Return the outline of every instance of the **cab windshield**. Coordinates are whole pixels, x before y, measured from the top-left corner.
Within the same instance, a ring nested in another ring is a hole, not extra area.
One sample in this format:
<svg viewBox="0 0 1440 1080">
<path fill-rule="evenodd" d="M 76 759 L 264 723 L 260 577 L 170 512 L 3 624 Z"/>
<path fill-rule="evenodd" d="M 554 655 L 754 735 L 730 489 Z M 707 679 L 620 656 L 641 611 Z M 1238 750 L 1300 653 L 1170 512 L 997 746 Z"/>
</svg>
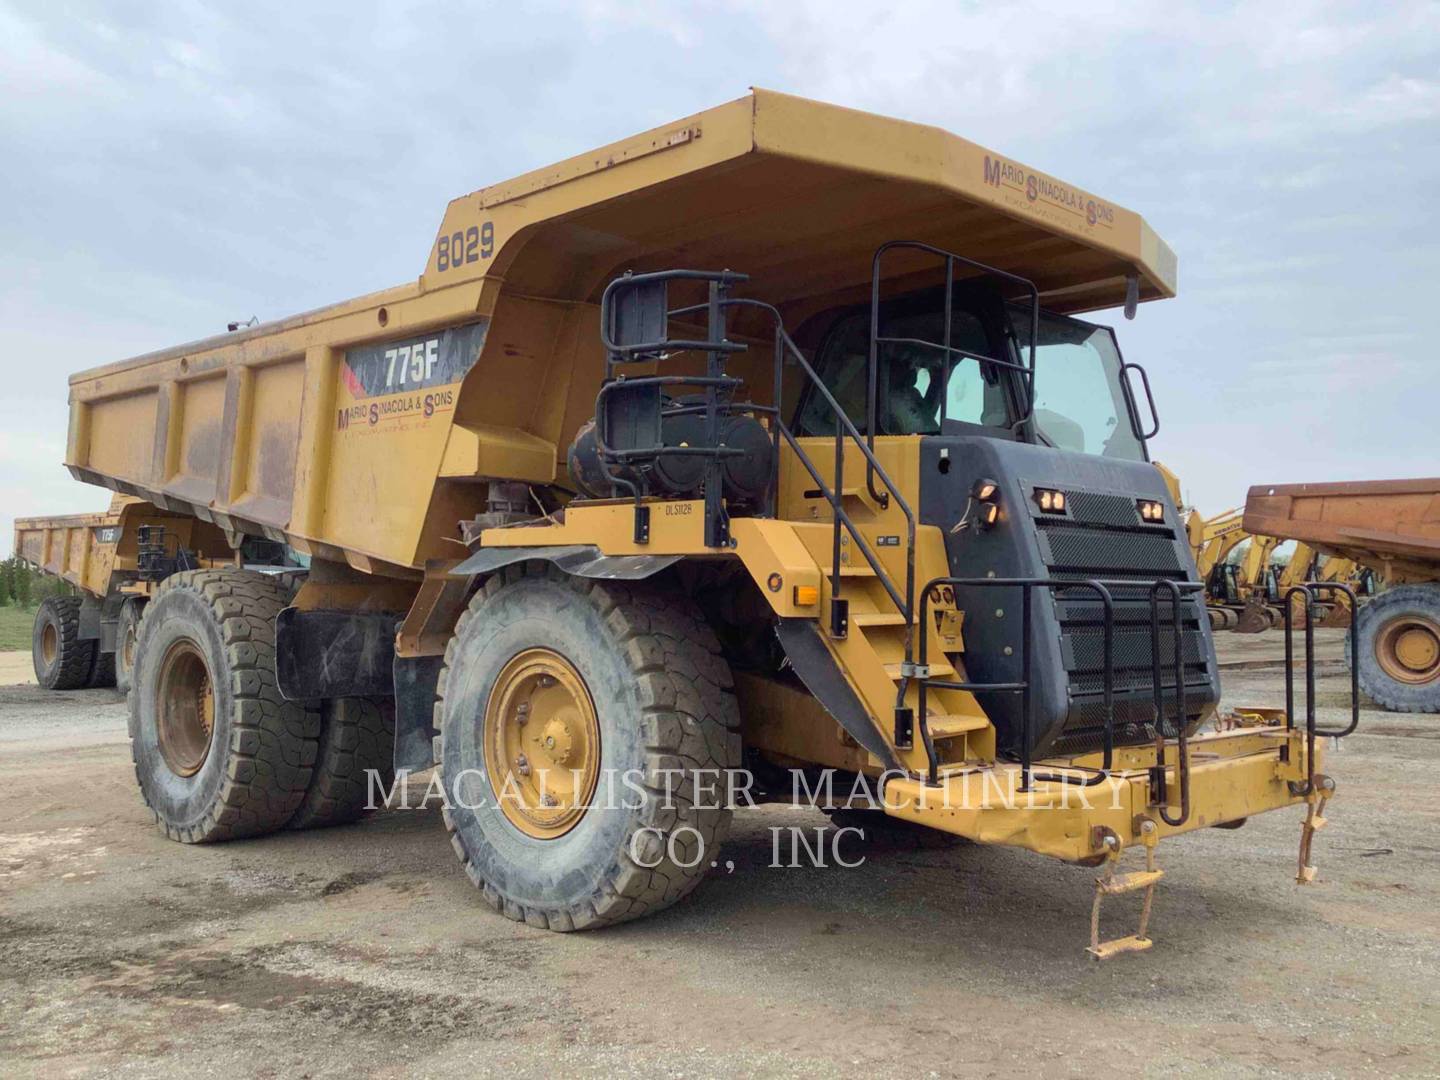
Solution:
<svg viewBox="0 0 1440 1080">
<path fill-rule="evenodd" d="M 984 427 L 1014 438 L 1022 379 L 1016 370 L 955 353 L 946 379 L 944 351 L 932 345 L 944 339 L 943 311 L 933 310 L 892 316 L 883 322 L 882 337 L 911 340 L 880 345 L 877 356 L 877 435 L 931 435 Z M 1061 449 L 1135 461 L 1146 460 L 1143 444 L 1134 436 L 1121 383 L 1120 356 L 1110 329 L 1042 311 L 1036 353 L 1034 424 L 1042 441 Z M 865 431 L 869 313 L 857 313 L 839 321 L 819 350 L 816 367 L 830 391 L 860 429 Z M 1001 341 L 978 315 L 957 306 L 952 313 L 951 345 L 966 352 L 1029 362 L 1030 307 L 1010 303 L 1003 308 L 1011 323 Z M 803 403 L 797 425 L 803 435 L 834 434 L 835 421 L 823 399 L 812 392 Z"/>
<path fill-rule="evenodd" d="M 1133 461 L 1146 461 L 1145 448 L 1132 429 L 1129 408 L 1122 387 L 1121 359 L 1112 331 L 1108 328 L 1041 311 L 1035 361 L 1034 414 L 1036 428 L 1048 442 L 1061 449 Z M 1021 357 L 1029 362 L 1030 308 L 1014 303 L 1009 306 Z"/>
</svg>

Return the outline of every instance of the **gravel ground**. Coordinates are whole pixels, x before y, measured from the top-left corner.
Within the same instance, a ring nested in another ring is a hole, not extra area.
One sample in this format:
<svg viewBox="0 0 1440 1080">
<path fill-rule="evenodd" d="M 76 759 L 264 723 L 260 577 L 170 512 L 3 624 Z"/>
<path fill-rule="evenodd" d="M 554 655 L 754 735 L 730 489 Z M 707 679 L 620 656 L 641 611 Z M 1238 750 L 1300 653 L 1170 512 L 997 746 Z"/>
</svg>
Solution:
<svg viewBox="0 0 1440 1080">
<path fill-rule="evenodd" d="M 830 1075 L 863 1071 L 905 1075 L 1126 1074 L 1440 1075 L 1436 1019 L 1440 987 L 1440 801 L 1426 771 L 1440 763 L 1440 717 L 1366 711 L 1361 731 L 1329 760 L 1341 789 L 1316 844 L 1319 880 L 1303 890 L 1293 883 L 1301 810 L 1265 814 L 1238 831 L 1208 830 L 1162 844 L 1151 952 L 1097 966 L 1084 958 L 1092 873 L 1017 851 L 971 846 L 937 848 L 870 839 L 860 868 L 771 869 L 771 827 L 824 824 L 819 813 L 772 806 L 740 813 L 720 867 L 696 897 L 654 918 L 604 932 L 562 935 L 533 930 L 490 913 L 459 871 L 435 809 L 394 809 L 349 827 L 196 848 L 166 842 L 152 827 L 131 775 L 122 699 L 111 690 L 50 694 L 28 685 L 0 688 L 0 1066 L 5 1076 L 204 1075 Z M 1227 704 L 1282 704 L 1277 635 L 1220 635 Z M 1344 714 L 1347 680 L 1334 632 L 1322 633 L 1320 705 L 1326 723 Z M 1120 899 L 1110 909 L 1127 923 L 1134 910 Z"/>
</svg>

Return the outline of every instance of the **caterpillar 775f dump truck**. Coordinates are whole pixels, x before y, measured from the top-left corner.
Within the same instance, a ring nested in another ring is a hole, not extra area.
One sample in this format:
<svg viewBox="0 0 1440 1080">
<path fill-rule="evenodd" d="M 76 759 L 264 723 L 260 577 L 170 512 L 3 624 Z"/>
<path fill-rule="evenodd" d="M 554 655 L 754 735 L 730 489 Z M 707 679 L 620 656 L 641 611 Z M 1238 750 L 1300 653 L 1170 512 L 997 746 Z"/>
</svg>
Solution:
<svg viewBox="0 0 1440 1080">
<path fill-rule="evenodd" d="M 487 901 L 510 917 L 559 931 L 605 925 L 657 910 L 685 896 L 711 865 L 732 813 L 725 786 L 827 777 L 880 794 L 883 816 L 1100 867 L 1096 897 L 1154 889 L 1159 840 L 1294 804 L 1309 807 L 1303 849 L 1334 784 L 1320 773 L 1315 726 L 1263 711 L 1224 731 L 1200 734 L 1219 698 L 1213 643 L 1183 523 L 1146 447 L 1156 427 L 1142 370 L 1122 360 L 1114 333 L 1075 314 L 1174 295 L 1175 256 L 1139 216 L 1063 182 L 938 130 L 758 90 L 732 103 L 453 200 L 417 282 L 294 317 L 95 369 L 73 377 L 67 465 L 74 476 L 207 524 L 237 553 L 235 566 L 191 569 L 184 533 L 151 528 L 129 702 L 138 783 L 162 830 L 182 842 L 218 840 L 352 816 L 359 771 L 439 767 L 454 850 Z M 258 539 L 303 558 L 303 580 L 243 553 Z M 1090 946 L 1097 957 L 1149 946 L 1143 919 L 1139 933 Z M 1136 847 L 1149 869 L 1117 874 L 1119 854 Z"/>
</svg>

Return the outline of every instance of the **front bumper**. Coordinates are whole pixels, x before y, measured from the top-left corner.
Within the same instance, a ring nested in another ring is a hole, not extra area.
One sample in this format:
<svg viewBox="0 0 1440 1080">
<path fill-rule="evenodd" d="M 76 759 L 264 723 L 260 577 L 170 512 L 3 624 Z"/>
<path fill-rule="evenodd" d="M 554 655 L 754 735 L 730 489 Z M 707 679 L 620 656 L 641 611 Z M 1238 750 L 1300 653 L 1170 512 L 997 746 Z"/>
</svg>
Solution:
<svg viewBox="0 0 1440 1080">
<path fill-rule="evenodd" d="M 942 776 L 936 787 L 908 777 L 891 779 L 884 788 L 885 813 L 980 842 L 1011 845 L 1070 861 L 1087 862 L 1106 855 L 1105 838 L 1112 834 L 1125 846 L 1141 841 L 1143 824 L 1151 821 L 1158 837 L 1235 822 L 1256 814 L 1308 801 L 1290 785 L 1303 785 L 1307 775 L 1305 731 L 1262 726 L 1190 738 L 1190 815 L 1179 827 L 1165 823 L 1152 803 L 1151 770 L 1155 764 L 1154 746 L 1116 748 L 1113 769 L 1103 782 L 1093 787 L 1036 781 L 1028 792 L 1021 789 L 1019 766 L 1009 765 L 956 770 Z M 1177 747 L 1167 745 L 1166 789 L 1170 816 L 1178 816 Z M 1099 766 L 1098 755 L 1034 763 L 1037 771 Z M 1321 752 L 1317 742 L 1315 772 L 1320 772 Z"/>
</svg>

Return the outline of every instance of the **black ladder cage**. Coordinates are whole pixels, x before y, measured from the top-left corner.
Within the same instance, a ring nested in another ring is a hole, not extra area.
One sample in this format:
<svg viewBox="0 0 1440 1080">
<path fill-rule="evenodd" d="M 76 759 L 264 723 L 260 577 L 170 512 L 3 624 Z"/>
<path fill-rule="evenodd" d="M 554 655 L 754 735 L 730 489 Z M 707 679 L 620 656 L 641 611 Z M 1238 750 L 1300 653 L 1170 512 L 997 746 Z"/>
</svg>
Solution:
<svg viewBox="0 0 1440 1080">
<path fill-rule="evenodd" d="M 842 639 L 848 632 L 848 602 L 842 595 L 842 531 L 848 534 L 905 622 L 904 668 L 913 668 L 914 646 L 916 514 L 875 455 L 875 390 L 878 337 L 879 292 L 883 255 L 892 250 L 909 247 L 941 258 L 946 274 L 946 326 L 944 343 L 924 343 L 944 350 L 947 367 L 955 354 L 1019 371 L 1027 379 L 1026 423 L 1033 408 L 1033 382 L 1039 318 L 1039 291 L 1032 281 L 921 241 L 895 240 L 878 246 L 872 258 L 872 317 L 867 396 L 867 430 L 863 435 L 786 331 L 779 309 L 763 301 L 729 295 L 731 287 L 750 280 L 747 274 L 731 271 L 673 270 L 624 275 L 609 282 L 601 298 L 601 330 L 607 369 L 596 407 L 596 434 L 603 472 L 616 488 L 628 491 L 635 499 L 635 540 L 645 544 L 649 538 L 649 508 L 642 505 L 643 487 L 611 467 L 668 455 L 695 454 L 706 457 L 705 530 L 707 546 L 728 546 L 729 528 L 719 481 L 722 462 L 731 449 L 719 445 L 720 418 L 737 412 L 768 416 L 771 426 L 771 470 L 766 516 L 777 516 L 781 441 L 789 447 L 831 507 L 833 529 L 829 634 Z M 950 345 L 951 290 L 957 265 L 1024 287 L 1030 298 L 1029 365 L 968 353 Z M 727 309 L 742 306 L 764 311 L 774 320 L 774 398 L 771 406 L 734 402 L 729 396 L 741 382 L 724 375 L 724 356 L 748 347 L 726 340 L 724 319 Z M 894 503 L 905 519 L 905 581 L 898 586 L 843 507 L 844 459 L 847 439 L 865 459 L 866 487 L 882 508 Z M 793 363 L 836 419 L 832 480 L 828 484 L 782 417 L 782 375 L 785 362 Z M 660 387 L 679 384 L 705 387 L 705 447 L 665 447 L 659 437 Z M 616 377 L 617 367 L 636 362 L 660 362 L 676 352 L 705 351 L 708 367 L 704 377 L 672 376 Z M 666 290 L 670 280 L 707 282 L 709 294 L 705 303 L 669 309 Z M 668 338 L 670 318 L 705 311 L 708 327 L 704 340 Z M 631 445 L 616 446 L 607 404 L 628 397 L 633 409 L 627 418 L 622 407 L 616 415 L 632 424 Z M 897 687 L 896 716 L 905 714 L 906 676 Z"/>
<path fill-rule="evenodd" d="M 740 302 L 728 294 L 732 286 L 749 280 L 747 275 L 730 271 L 702 271 L 681 269 L 639 274 L 628 273 L 609 282 L 601 298 L 601 336 L 606 355 L 606 374 L 596 398 L 595 423 L 601 469 L 615 488 L 629 492 L 636 502 L 636 542 L 648 542 L 648 510 L 640 505 L 647 492 L 643 473 L 625 471 L 625 465 L 652 463 L 660 458 L 703 457 L 706 546 L 729 546 L 728 518 L 722 498 L 721 469 L 725 459 L 745 456 L 745 449 L 722 444 L 722 421 L 738 414 L 778 416 L 778 408 L 733 400 L 743 381 L 724 373 L 727 354 L 746 351 L 749 346 L 726 339 L 725 311 Z M 616 371 L 628 364 L 665 361 L 680 353 L 704 352 L 707 359 L 705 375 L 654 375 L 630 378 Z M 665 445 L 661 436 L 662 416 L 703 415 L 704 431 L 702 445 Z M 698 281 L 708 285 L 707 302 L 671 309 L 668 305 L 668 284 L 673 281 Z M 669 337 L 670 319 L 701 312 L 706 314 L 706 333 L 703 339 Z M 704 404 L 663 406 L 662 387 L 685 386 L 704 390 Z M 770 516 L 775 510 L 777 466 L 765 499 Z"/>
<path fill-rule="evenodd" d="M 764 301 L 728 295 L 730 286 L 749 280 L 747 275 L 730 271 L 673 270 L 622 276 L 609 283 L 601 299 L 602 343 L 606 351 L 606 378 L 597 397 L 596 434 L 607 478 L 636 499 L 636 542 L 648 542 L 648 507 L 640 505 L 645 490 L 608 466 L 666 455 L 699 454 L 709 458 L 706 482 L 706 538 L 711 547 L 728 543 L 728 525 L 717 482 L 711 482 L 723 458 L 738 451 L 718 445 L 719 420 L 726 415 L 746 413 L 768 417 L 771 425 L 771 474 L 766 516 L 777 516 L 781 441 L 789 447 L 831 506 L 833 522 L 831 634 L 842 638 L 846 632 L 845 601 L 840 597 L 841 531 L 845 529 L 907 622 L 905 653 L 907 660 L 914 654 L 910 623 L 913 611 L 916 516 L 855 425 L 785 329 L 779 310 Z M 880 479 L 888 503 L 891 498 L 906 519 L 906 580 L 903 594 L 842 505 L 844 447 L 848 438 L 860 451 L 871 475 Z M 724 338 L 724 311 L 742 306 L 768 314 L 774 323 L 773 406 L 734 401 L 720 394 L 741 384 L 723 373 L 723 355 L 748 348 Z M 827 484 L 814 462 L 782 418 L 783 366 L 793 362 L 837 419 L 833 484 Z M 665 447 L 658 436 L 659 386 L 679 384 L 707 387 L 706 404 L 683 409 L 705 412 L 709 447 Z M 624 449 L 614 446 L 605 399 L 623 393 L 635 393 L 640 409 L 648 411 L 654 436 Z M 616 367 L 628 363 L 664 360 L 676 352 L 706 351 L 710 358 L 706 376 L 648 376 L 631 379 L 616 376 Z M 707 302 L 669 309 L 665 287 L 673 280 L 709 282 Z M 667 338 L 669 318 L 706 311 L 708 322 L 706 340 Z M 653 401 L 639 401 L 640 394 L 653 394 Z"/>
<path fill-rule="evenodd" d="M 140 580 L 159 581 L 177 572 L 194 569 L 198 566 L 191 554 L 179 544 L 179 537 L 172 537 L 164 525 L 141 525 L 136 529 L 137 547 L 137 572 Z"/>
<path fill-rule="evenodd" d="M 1342 593 L 1347 599 L 1350 608 L 1352 635 L 1357 624 L 1357 595 L 1351 587 L 1341 582 L 1311 582 L 1291 586 L 1284 595 L 1286 728 L 1293 731 L 1295 718 L 1294 697 L 1293 617 L 1292 598 L 1298 594 L 1305 597 L 1305 624 L 1303 628 L 1303 638 L 1305 665 L 1307 767 L 1305 782 L 1292 786 L 1296 795 L 1310 795 L 1314 789 L 1314 761 L 1317 736 L 1339 739 L 1354 733 L 1360 722 L 1359 689 L 1359 663 L 1353 659 L 1350 665 L 1350 692 L 1351 718 L 1347 727 L 1336 729 L 1319 728 L 1317 724 L 1315 696 L 1314 628 L 1316 620 L 1315 603 L 1318 595 L 1324 593 Z"/>
</svg>

